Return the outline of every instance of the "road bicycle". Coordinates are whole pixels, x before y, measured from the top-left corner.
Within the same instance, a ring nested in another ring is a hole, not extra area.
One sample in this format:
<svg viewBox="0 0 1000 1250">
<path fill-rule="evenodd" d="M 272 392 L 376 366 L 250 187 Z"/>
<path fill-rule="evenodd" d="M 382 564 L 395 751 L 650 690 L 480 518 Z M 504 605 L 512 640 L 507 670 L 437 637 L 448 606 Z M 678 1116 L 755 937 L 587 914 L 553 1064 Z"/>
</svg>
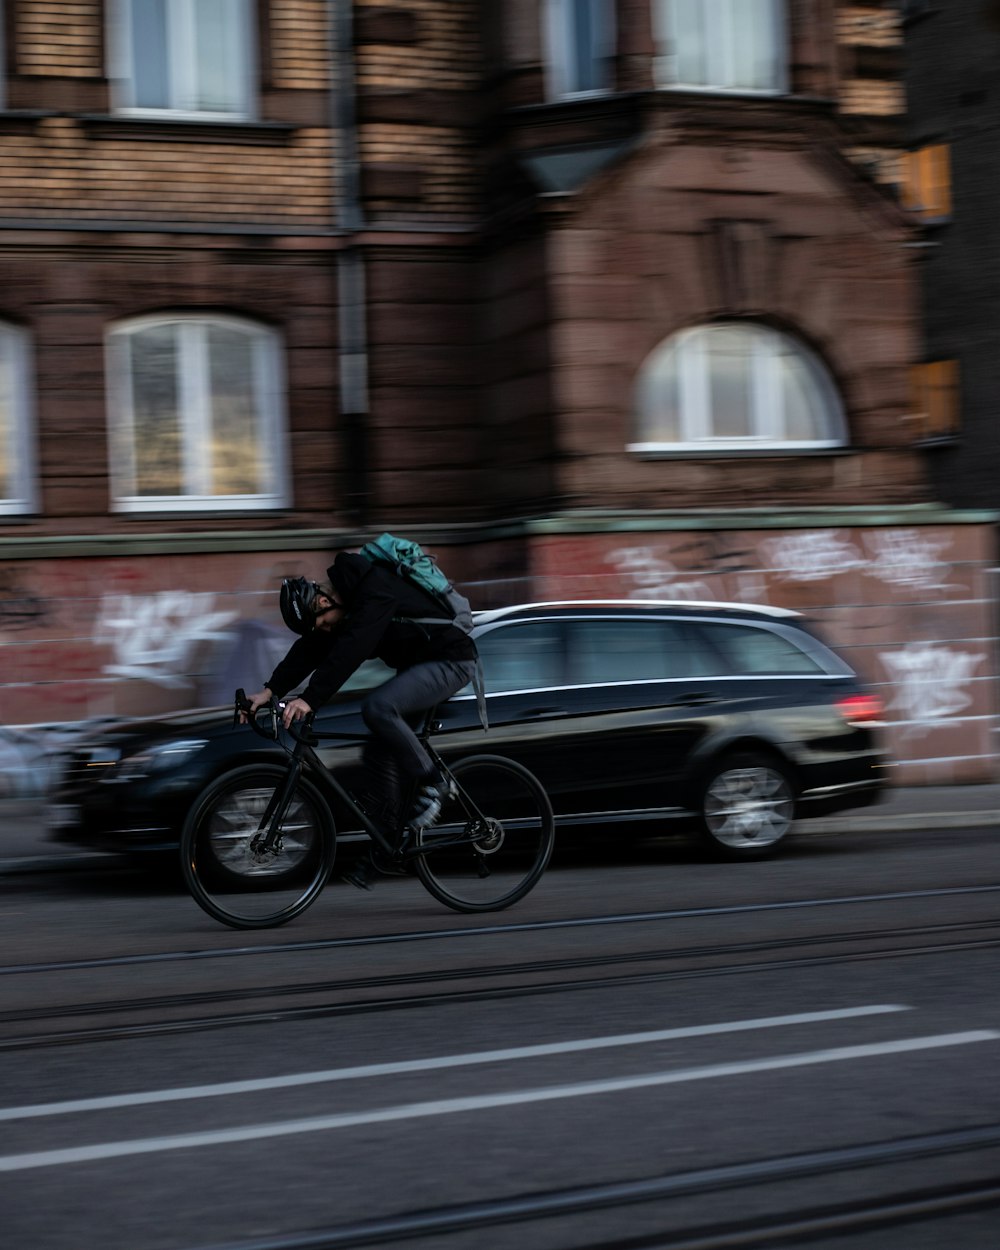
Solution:
<svg viewBox="0 0 1000 1250">
<path fill-rule="evenodd" d="M 544 788 L 528 769 L 504 756 L 476 754 L 445 763 L 428 739 L 439 726 L 434 708 L 425 715 L 417 735 L 445 780 L 441 814 L 434 826 L 421 830 L 409 828 L 401 818 L 387 835 L 376 823 L 363 804 L 321 761 L 312 746 L 323 739 L 363 745 L 365 733 L 316 731 L 309 718 L 285 731 L 280 723 L 283 705 L 273 699 L 253 715 L 243 690 L 236 691 L 234 725 L 244 713 L 253 732 L 282 748 L 287 761 L 250 763 L 224 772 L 202 792 L 187 815 L 179 846 L 185 883 L 196 902 L 211 916 L 230 927 L 245 929 L 279 926 L 302 913 L 318 897 L 331 876 L 337 849 L 337 831 L 330 800 L 333 796 L 371 840 L 373 857 L 392 872 L 414 873 L 435 899 L 461 913 L 500 910 L 520 900 L 535 886 L 549 862 L 554 842 L 554 816 Z"/>
</svg>

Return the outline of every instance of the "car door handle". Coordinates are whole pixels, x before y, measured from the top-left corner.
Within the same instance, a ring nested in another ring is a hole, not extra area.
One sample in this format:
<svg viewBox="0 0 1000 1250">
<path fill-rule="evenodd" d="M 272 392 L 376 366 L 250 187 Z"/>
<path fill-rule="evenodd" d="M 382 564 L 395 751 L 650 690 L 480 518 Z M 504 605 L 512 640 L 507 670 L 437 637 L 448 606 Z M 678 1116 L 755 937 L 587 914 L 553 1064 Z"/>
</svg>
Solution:
<svg viewBox="0 0 1000 1250">
<path fill-rule="evenodd" d="M 671 702 L 670 706 L 684 706 L 691 707 L 706 706 L 719 702 L 719 696 L 715 694 L 704 692 L 698 692 L 685 695 Z"/>
<path fill-rule="evenodd" d="M 552 706 L 543 706 L 526 709 L 523 714 L 526 717 L 541 717 L 556 714 L 563 710 L 558 706 L 554 705 Z"/>
</svg>

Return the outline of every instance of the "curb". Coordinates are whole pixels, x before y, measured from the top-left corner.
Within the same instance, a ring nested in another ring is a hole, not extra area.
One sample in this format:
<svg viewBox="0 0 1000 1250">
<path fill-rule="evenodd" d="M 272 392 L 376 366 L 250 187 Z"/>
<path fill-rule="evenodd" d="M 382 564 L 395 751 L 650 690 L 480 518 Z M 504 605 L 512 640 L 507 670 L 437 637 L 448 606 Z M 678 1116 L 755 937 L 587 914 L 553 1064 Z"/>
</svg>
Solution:
<svg viewBox="0 0 1000 1250">
<path fill-rule="evenodd" d="M 869 817 L 852 819 L 848 817 L 806 819 L 798 822 L 794 831 L 798 836 L 851 833 L 920 832 L 948 829 L 1000 828 L 1000 810 L 985 810 L 976 812 L 960 813 L 952 812 L 886 815 L 875 821 Z"/>
</svg>

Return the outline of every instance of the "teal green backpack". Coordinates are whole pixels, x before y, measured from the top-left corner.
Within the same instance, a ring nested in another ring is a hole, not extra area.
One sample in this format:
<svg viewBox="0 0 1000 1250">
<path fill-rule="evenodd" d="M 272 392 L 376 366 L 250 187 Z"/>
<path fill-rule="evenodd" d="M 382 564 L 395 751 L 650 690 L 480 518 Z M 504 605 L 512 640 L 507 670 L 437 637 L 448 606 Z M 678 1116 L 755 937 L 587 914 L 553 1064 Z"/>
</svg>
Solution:
<svg viewBox="0 0 1000 1250">
<path fill-rule="evenodd" d="M 379 538 L 365 544 L 359 553 L 376 565 L 390 570 L 424 591 L 449 612 L 453 624 L 467 634 L 472 632 L 474 622 L 469 601 L 458 592 L 430 555 L 416 542 L 384 532 Z M 423 623 L 440 624 L 440 618 L 419 618 Z"/>
<path fill-rule="evenodd" d="M 461 595 L 437 565 L 435 559 L 424 551 L 418 543 L 384 532 L 379 538 L 363 545 L 359 553 L 376 566 L 388 569 L 425 592 L 449 612 L 452 624 L 467 634 L 471 634 L 474 624 L 471 606 L 467 598 Z M 480 721 L 484 730 L 488 730 L 488 724 L 482 663 L 477 660 L 473 681 Z M 448 623 L 439 617 L 413 618 L 420 623 L 434 626 Z"/>
</svg>

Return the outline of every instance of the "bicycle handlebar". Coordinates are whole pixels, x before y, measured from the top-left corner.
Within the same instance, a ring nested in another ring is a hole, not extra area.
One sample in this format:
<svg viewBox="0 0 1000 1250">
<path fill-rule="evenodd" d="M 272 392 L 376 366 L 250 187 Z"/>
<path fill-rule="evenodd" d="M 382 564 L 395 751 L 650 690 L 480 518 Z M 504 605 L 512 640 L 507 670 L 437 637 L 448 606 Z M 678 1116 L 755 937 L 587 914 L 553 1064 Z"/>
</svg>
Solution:
<svg viewBox="0 0 1000 1250">
<path fill-rule="evenodd" d="M 280 728 L 284 727 L 280 716 L 284 705 L 272 696 L 266 705 L 261 705 L 254 711 L 243 687 L 235 691 L 234 726 L 239 722 L 241 712 L 246 715 L 246 722 L 257 735 L 269 741 L 277 742 Z M 315 743 L 316 739 L 311 732 L 313 714 L 311 713 L 303 719 L 301 730 L 294 722 L 285 728 L 292 738 L 307 744 Z M 270 727 L 262 726 L 258 718 L 263 711 L 270 716 Z"/>
</svg>

